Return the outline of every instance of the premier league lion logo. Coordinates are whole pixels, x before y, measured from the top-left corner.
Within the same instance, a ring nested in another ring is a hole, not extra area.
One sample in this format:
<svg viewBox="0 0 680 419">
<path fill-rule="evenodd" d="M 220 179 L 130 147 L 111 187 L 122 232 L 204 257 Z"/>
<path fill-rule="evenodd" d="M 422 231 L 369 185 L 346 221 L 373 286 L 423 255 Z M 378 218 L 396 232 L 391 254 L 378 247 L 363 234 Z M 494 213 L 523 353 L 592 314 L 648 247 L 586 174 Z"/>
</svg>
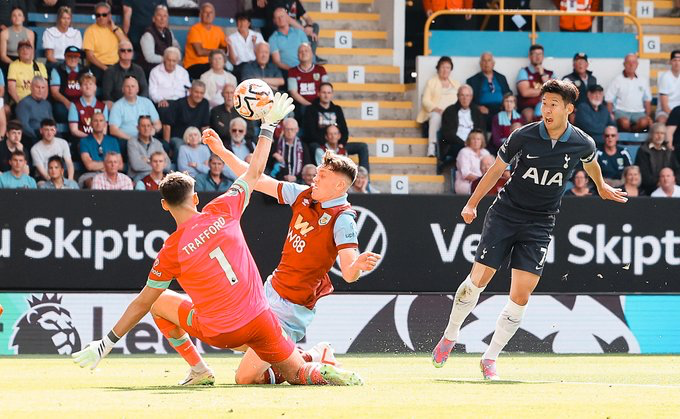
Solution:
<svg viewBox="0 0 680 419">
<path fill-rule="evenodd" d="M 52 354 L 69 355 L 81 349 L 81 343 L 79 335 L 72 323 L 70 312 L 61 306 L 61 298 L 55 294 L 51 297 L 44 293 L 40 299 L 33 296 L 28 301 L 30 308 L 18 322 L 15 326 L 15 332 L 10 345 L 17 347 L 17 354 Z"/>
</svg>

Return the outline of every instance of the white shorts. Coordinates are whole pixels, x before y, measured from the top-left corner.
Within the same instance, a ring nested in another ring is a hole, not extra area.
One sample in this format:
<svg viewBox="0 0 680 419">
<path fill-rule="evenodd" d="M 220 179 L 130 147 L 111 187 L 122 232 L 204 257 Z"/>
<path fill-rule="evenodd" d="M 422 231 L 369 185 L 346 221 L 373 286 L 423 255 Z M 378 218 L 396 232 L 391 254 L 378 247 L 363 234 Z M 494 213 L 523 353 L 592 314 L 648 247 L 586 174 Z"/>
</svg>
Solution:
<svg viewBox="0 0 680 419">
<path fill-rule="evenodd" d="M 264 285 L 266 297 L 271 307 L 271 309 L 276 315 L 286 333 L 290 336 L 292 340 L 296 343 L 302 340 L 306 333 L 307 328 L 314 318 L 316 309 L 311 310 L 306 307 L 290 302 L 279 295 L 273 287 L 271 283 L 272 278 L 270 275 Z"/>
</svg>

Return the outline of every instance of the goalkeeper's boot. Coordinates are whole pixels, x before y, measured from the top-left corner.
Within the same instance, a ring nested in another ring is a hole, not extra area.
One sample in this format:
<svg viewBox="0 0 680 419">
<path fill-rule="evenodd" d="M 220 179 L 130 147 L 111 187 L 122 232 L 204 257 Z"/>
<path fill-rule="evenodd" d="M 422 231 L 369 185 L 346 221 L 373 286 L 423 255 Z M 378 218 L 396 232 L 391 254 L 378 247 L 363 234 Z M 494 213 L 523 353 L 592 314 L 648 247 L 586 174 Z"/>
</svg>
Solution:
<svg viewBox="0 0 680 419">
<path fill-rule="evenodd" d="M 189 373 L 185 379 L 177 384 L 183 386 L 193 386 L 204 385 L 209 386 L 214 385 L 215 379 L 214 375 L 212 370 L 209 368 L 201 372 L 196 372 L 192 369 L 190 369 Z"/>
<path fill-rule="evenodd" d="M 341 363 L 335 358 L 334 354 L 334 350 L 331 345 L 327 342 L 319 342 L 312 348 L 307 352 L 312 356 L 312 361 L 335 366 L 341 366 Z"/>
<path fill-rule="evenodd" d="M 319 370 L 321 375 L 329 385 L 346 386 L 360 386 L 364 384 L 362 379 L 356 372 L 349 371 L 327 364 L 323 364 Z"/>
<path fill-rule="evenodd" d="M 455 341 L 448 340 L 443 335 L 442 337 L 434 349 L 432 353 L 432 361 L 433 365 L 437 368 L 442 368 L 446 362 L 455 344 Z"/>
<path fill-rule="evenodd" d="M 489 359 L 482 359 L 480 362 L 480 366 L 483 376 L 484 380 L 495 381 L 501 380 L 496 371 L 496 361 Z"/>
</svg>

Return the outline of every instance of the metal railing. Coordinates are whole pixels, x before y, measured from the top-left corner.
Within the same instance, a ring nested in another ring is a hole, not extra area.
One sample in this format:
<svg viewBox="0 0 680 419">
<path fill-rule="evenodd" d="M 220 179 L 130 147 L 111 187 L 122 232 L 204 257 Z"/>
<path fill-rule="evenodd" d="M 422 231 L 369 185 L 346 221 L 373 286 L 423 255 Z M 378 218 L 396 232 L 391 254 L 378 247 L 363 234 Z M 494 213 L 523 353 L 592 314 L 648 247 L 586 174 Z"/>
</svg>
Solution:
<svg viewBox="0 0 680 419">
<path fill-rule="evenodd" d="M 638 42 L 638 54 L 642 53 L 643 49 L 643 31 L 642 26 L 637 18 L 628 13 L 620 12 L 568 12 L 556 10 L 537 10 L 515 9 L 494 10 L 484 9 L 458 9 L 456 10 L 445 10 L 437 11 L 427 18 L 424 29 L 424 55 L 430 55 L 429 40 L 431 36 L 430 27 L 433 20 L 442 15 L 468 15 L 499 16 L 499 31 L 503 32 L 503 16 L 526 15 L 531 16 L 531 32 L 528 34 L 532 45 L 535 44 L 538 36 L 536 30 L 536 16 L 580 16 L 603 17 L 616 17 L 631 20 L 637 30 L 636 38 Z M 503 0 L 501 0 L 500 8 L 503 8 Z"/>
</svg>

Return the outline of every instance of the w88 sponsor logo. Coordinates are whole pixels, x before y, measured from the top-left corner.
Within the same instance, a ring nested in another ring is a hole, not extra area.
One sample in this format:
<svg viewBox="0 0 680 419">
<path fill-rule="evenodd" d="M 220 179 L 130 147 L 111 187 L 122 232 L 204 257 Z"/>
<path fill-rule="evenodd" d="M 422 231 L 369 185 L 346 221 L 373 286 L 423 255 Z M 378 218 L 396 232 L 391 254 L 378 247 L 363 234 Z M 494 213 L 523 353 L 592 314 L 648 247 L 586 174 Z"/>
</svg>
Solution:
<svg viewBox="0 0 680 419">
<path fill-rule="evenodd" d="M 289 228 L 287 236 L 287 241 L 290 243 L 297 253 L 301 253 L 304 251 L 306 244 L 305 240 L 296 233 L 295 234 L 291 228 Z"/>
</svg>

